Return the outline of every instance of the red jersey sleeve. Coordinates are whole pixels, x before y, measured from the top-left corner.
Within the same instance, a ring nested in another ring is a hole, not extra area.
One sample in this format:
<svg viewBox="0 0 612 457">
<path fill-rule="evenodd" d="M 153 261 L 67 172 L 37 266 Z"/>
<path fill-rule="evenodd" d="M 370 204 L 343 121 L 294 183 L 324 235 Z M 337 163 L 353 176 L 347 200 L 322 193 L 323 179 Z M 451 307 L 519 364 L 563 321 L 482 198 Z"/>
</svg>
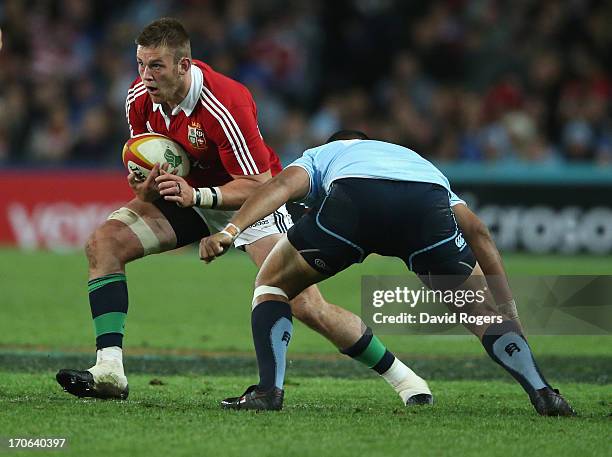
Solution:
<svg viewBox="0 0 612 457">
<path fill-rule="evenodd" d="M 217 120 L 216 127 L 209 132 L 209 136 L 217 145 L 220 158 L 227 172 L 232 175 L 254 175 L 264 173 L 270 169 L 270 153 L 263 140 L 257 125 L 256 114 L 252 105 L 237 106 L 227 109 L 221 105 L 213 105 L 214 101 L 208 103 L 208 110 Z"/>
<path fill-rule="evenodd" d="M 128 91 L 125 104 L 126 116 L 127 121 L 130 133 L 130 137 L 134 137 L 136 135 L 148 132 L 146 125 L 146 120 L 142 112 L 138 108 L 136 100 L 147 92 L 144 86 L 138 79 Z"/>
</svg>

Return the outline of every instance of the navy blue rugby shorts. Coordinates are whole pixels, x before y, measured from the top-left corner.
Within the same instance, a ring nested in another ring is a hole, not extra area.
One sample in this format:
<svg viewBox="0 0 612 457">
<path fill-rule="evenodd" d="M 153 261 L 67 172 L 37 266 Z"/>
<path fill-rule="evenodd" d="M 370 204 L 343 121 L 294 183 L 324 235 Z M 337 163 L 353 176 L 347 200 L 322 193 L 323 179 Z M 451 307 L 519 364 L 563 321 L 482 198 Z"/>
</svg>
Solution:
<svg viewBox="0 0 612 457">
<path fill-rule="evenodd" d="M 471 273 L 476 261 L 459 228 L 449 204 L 449 193 L 444 187 L 429 183 L 358 178 L 344 178 L 333 182 L 329 192 L 322 202 L 300 218 L 287 234 L 289 241 L 313 269 L 329 277 L 356 263 L 360 263 L 371 253 L 401 258 L 410 270 L 416 273 L 427 285 L 427 276 L 442 275 L 456 277 L 456 285 L 461 284 Z"/>
</svg>

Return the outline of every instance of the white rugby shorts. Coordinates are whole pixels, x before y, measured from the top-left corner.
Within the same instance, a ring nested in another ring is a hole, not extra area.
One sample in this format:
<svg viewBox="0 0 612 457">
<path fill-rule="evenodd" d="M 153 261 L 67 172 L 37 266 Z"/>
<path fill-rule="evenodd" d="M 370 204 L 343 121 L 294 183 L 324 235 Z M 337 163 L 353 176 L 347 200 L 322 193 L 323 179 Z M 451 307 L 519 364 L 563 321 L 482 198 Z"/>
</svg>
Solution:
<svg viewBox="0 0 612 457">
<path fill-rule="evenodd" d="M 284 204 L 278 210 L 253 224 L 244 230 L 234 242 L 234 246 L 237 248 L 250 244 L 269 235 L 286 233 L 293 224 L 292 219 Z M 211 233 L 215 233 L 220 231 L 224 228 L 237 211 L 231 210 L 227 211 L 193 207 L 207 225 Z"/>
</svg>

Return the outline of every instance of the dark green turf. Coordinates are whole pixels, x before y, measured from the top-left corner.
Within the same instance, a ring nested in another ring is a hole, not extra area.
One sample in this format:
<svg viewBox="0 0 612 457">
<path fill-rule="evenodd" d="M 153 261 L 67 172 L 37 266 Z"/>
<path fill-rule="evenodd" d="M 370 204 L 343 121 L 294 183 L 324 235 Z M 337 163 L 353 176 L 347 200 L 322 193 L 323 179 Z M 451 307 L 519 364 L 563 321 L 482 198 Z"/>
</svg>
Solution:
<svg viewBox="0 0 612 457">
<path fill-rule="evenodd" d="M 127 320 L 125 344 L 127 348 L 140 348 L 140 352 L 177 348 L 202 351 L 251 351 L 250 318 L 251 285 L 256 272 L 245 254 L 234 252 L 209 265 L 200 263 L 195 252 L 189 250 L 187 254 L 167 254 L 152 256 L 129 265 L 127 272 L 130 295 L 130 307 Z M 76 348 L 86 351 L 92 350 L 94 334 L 87 296 L 87 268 L 84 256 L 80 253 L 61 255 L 43 252 L 23 253 L 13 250 L 0 250 L 0 283 L 3 293 L 0 324 L 0 348 L 14 349 L 41 345 L 43 350 L 64 350 Z M 399 261 L 375 256 L 322 284 L 321 289 L 329 300 L 358 313 L 360 309 L 360 277 L 364 274 L 404 274 L 406 270 Z M 609 258 L 578 256 L 541 257 L 514 255 L 505 257 L 508 270 L 515 273 L 564 274 L 612 274 L 612 263 Z M 393 351 L 408 355 L 482 355 L 482 348 L 474 338 L 467 336 L 384 336 L 384 340 Z M 529 340 L 537 355 L 609 355 L 612 338 L 607 336 L 568 337 L 533 336 Z M 291 353 L 335 354 L 337 349 L 298 322 L 290 349 Z"/>
<path fill-rule="evenodd" d="M 565 393 L 580 413 L 578 418 L 543 418 L 536 415 L 525 396 L 516 385 L 497 382 L 431 382 L 436 397 L 436 405 L 412 409 L 404 408 L 396 394 L 379 379 L 354 381 L 323 378 L 292 378 L 287 386 L 286 407 L 281 413 L 263 413 L 223 411 L 216 406 L 219 398 L 242 391 L 247 379 L 234 377 L 161 376 L 131 376 L 131 397 L 125 402 L 76 399 L 61 391 L 50 373 L 32 374 L 0 373 L 0 428 L 2 436 L 61 436 L 69 438 L 69 449 L 52 455 L 108 456 L 112 455 L 147 456 L 314 456 L 479 456 L 517 455 L 530 456 L 609 456 L 610 409 L 612 405 L 608 388 L 585 384 L 564 386 Z M 154 378 L 157 385 L 149 385 Z"/>
<path fill-rule="evenodd" d="M 142 373 L 172 375 L 177 374 L 216 375 L 242 375 L 251 376 L 256 379 L 257 367 L 254 357 L 245 355 L 189 356 L 149 356 L 126 356 L 125 361 L 126 370 L 130 373 Z M 427 379 L 444 380 L 496 380 L 513 382 L 512 378 L 502 369 L 483 354 L 479 357 L 459 356 L 420 357 L 415 359 L 403 358 L 416 372 Z M 598 384 L 610 383 L 612 374 L 612 357 L 590 356 L 545 356 L 537 359 L 541 368 L 551 382 L 584 382 Z M 0 351 L 0 370 L 33 373 L 64 368 L 84 369 L 96 363 L 93 354 L 88 355 L 59 353 L 47 353 L 26 351 L 14 352 Z M 346 378 L 371 378 L 376 374 L 362 365 L 347 358 L 327 358 L 323 359 L 319 356 L 303 356 L 294 358 L 290 356 L 288 362 L 288 376 L 314 377 L 323 376 Z"/>
</svg>

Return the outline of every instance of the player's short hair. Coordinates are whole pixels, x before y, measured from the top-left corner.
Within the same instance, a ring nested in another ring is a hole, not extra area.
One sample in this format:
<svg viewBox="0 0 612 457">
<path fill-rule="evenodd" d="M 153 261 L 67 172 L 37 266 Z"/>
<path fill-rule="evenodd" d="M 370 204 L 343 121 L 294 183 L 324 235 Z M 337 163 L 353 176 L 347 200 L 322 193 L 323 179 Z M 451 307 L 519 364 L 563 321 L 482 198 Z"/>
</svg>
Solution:
<svg viewBox="0 0 612 457">
<path fill-rule="evenodd" d="M 190 39 L 188 34 L 181 22 L 173 18 L 165 17 L 156 20 L 148 24 L 135 39 L 135 44 L 145 47 L 166 47 L 174 52 L 175 61 L 178 62 L 181 58 L 186 57 L 191 58 L 191 52 Z"/>
<path fill-rule="evenodd" d="M 325 144 L 335 141 L 344 140 L 357 139 L 366 140 L 370 139 L 366 134 L 360 131 L 354 130 L 339 130 L 329 137 Z"/>
</svg>

